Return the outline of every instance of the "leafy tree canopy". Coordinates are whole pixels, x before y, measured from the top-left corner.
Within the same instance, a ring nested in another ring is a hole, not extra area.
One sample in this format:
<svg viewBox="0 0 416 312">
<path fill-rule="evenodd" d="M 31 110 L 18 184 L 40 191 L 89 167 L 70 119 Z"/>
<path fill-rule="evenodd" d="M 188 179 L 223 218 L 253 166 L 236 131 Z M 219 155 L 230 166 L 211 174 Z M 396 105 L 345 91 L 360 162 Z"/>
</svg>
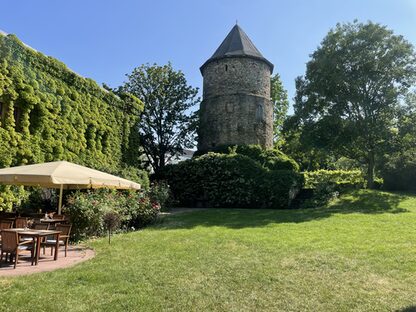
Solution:
<svg viewBox="0 0 416 312">
<path fill-rule="evenodd" d="M 392 31 L 383 26 L 370 22 L 363 24 L 355 21 L 354 23 L 340 24 L 330 31 L 316 51 L 312 54 L 304 77 L 299 77 L 296 82 L 297 91 L 295 107 L 295 115 L 302 129 L 302 139 L 311 142 L 316 146 L 349 158 L 359 161 L 368 167 L 368 184 L 371 188 L 373 183 L 376 158 L 380 156 L 385 148 L 397 118 L 400 101 L 415 81 L 416 75 L 416 59 L 413 46 L 401 36 L 394 35 Z"/>
<path fill-rule="evenodd" d="M 198 89 L 188 85 L 183 72 L 174 70 L 170 63 L 164 66 L 144 64 L 139 67 L 135 68 L 131 74 L 127 75 L 128 81 L 123 85 L 122 89 L 136 96 L 145 103 L 145 107 L 138 125 L 137 130 L 139 132 L 141 144 L 153 170 L 156 172 L 163 168 L 170 159 L 182 153 L 184 148 L 190 148 L 195 145 L 196 121 L 196 114 L 189 111 L 200 101 L 197 95 Z"/>
<path fill-rule="evenodd" d="M 281 145 L 282 139 L 281 135 L 283 124 L 287 114 L 289 105 L 288 97 L 286 89 L 285 89 L 281 80 L 279 74 L 276 73 L 271 79 L 271 98 L 273 103 L 274 123 L 273 127 L 274 133 L 274 140 L 277 146 Z"/>
</svg>

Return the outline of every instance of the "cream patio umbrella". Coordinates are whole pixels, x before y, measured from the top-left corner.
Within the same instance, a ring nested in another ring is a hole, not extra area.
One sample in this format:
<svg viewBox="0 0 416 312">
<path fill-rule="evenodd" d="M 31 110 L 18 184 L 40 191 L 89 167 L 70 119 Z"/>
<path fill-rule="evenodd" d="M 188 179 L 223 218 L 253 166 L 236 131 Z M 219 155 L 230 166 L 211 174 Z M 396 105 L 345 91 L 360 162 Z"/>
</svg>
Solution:
<svg viewBox="0 0 416 312">
<path fill-rule="evenodd" d="M 83 166 L 64 161 L 52 162 L 6 168 L 0 169 L 0 184 L 35 186 L 60 189 L 59 203 L 58 208 L 58 214 L 61 214 L 63 189 L 107 188 L 140 190 L 140 184 L 109 174 Z"/>
</svg>

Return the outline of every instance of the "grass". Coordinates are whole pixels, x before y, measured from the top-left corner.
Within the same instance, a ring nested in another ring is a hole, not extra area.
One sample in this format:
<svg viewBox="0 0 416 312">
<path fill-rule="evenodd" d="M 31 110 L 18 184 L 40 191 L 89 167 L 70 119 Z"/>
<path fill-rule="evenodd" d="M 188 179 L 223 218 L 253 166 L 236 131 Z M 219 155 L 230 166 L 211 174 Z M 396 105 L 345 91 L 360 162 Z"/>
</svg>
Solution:
<svg viewBox="0 0 416 312">
<path fill-rule="evenodd" d="M 97 256 L 92 260 L 68 269 L 22 277 L 0 279 L 0 311 L 227 311 L 416 311 L 416 196 L 369 191 L 359 191 L 343 197 L 327 207 L 313 210 L 249 210 L 213 209 L 169 216 L 156 226 L 137 232 L 115 235 L 110 247 L 106 239 L 91 241 L 90 245 L 96 249 Z"/>
</svg>

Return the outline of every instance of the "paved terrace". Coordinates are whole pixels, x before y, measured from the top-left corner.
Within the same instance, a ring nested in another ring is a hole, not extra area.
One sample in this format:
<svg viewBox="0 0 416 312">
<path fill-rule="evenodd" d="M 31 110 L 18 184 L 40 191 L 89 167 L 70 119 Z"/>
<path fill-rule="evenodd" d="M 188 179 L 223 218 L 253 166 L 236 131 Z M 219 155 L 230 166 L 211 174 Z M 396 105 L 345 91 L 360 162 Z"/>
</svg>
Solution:
<svg viewBox="0 0 416 312">
<path fill-rule="evenodd" d="M 3 255 L 3 261 L 0 262 L 0 278 L 3 277 L 15 276 L 31 274 L 56 270 L 58 269 L 70 267 L 94 257 L 95 255 L 94 251 L 85 247 L 77 245 L 78 246 L 69 246 L 67 257 L 64 256 L 64 249 L 60 248 L 57 261 L 53 261 L 53 256 L 50 256 L 50 249 L 46 248 L 45 256 L 41 250 L 38 266 L 31 265 L 30 252 L 28 251 L 23 251 L 19 257 L 19 262 L 17 265 L 16 269 L 13 269 L 13 263 L 8 262 L 6 263 Z"/>
</svg>

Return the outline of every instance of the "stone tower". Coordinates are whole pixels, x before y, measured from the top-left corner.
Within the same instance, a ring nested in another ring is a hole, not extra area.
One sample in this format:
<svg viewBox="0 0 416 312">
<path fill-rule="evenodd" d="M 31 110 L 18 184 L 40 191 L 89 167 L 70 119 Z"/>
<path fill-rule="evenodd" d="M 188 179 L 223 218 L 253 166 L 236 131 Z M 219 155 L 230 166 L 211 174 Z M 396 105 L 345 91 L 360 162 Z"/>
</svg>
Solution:
<svg viewBox="0 0 416 312">
<path fill-rule="evenodd" d="M 265 147 L 271 147 L 273 143 L 273 109 L 270 94 L 271 90 L 270 79 L 274 65 L 264 58 L 245 33 L 239 26 L 235 25 L 216 51 L 200 68 L 203 78 L 203 100 L 200 106 L 200 124 L 198 148 L 201 152 L 212 150 L 219 146 L 237 144 L 258 144 Z"/>
</svg>

